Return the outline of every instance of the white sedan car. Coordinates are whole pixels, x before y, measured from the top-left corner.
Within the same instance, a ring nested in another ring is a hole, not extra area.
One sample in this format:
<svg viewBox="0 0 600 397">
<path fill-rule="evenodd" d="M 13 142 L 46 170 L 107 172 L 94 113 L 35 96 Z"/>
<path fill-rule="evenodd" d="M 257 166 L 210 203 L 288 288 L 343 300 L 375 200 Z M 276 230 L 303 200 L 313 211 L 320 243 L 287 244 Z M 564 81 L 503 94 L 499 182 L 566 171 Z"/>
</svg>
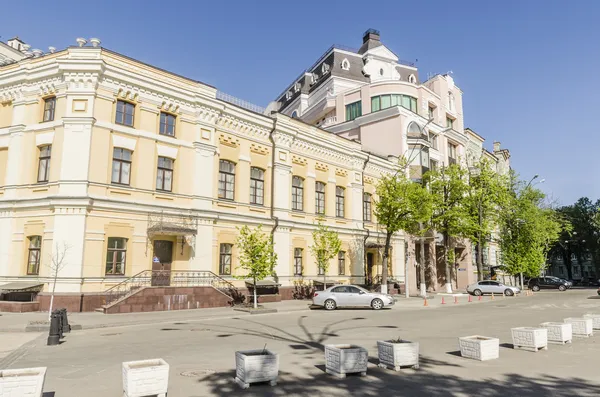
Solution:
<svg viewBox="0 0 600 397">
<path fill-rule="evenodd" d="M 497 281 L 489 280 L 481 281 L 472 284 L 467 286 L 467 292 L 472 295 L 479 296 L 485 294 L 503 294 L 507 296 L 513 296 L 521 292 L 520 288 L 512 286 L 508 286 L 501 283 Z"/>
<path fill-rule="evenodd" d="M 360 287 L 352 285 L 339 285 L 328 288 L 324 291 L 315 291 L 313 298 L 313 305 L 321 306 L 328 310 L 333 310 L 339 307 L 370 307 L 375 310 L 394 305 L 395 301 L 392 296 L 375 292 L 370 292 Z"/>
</svg>

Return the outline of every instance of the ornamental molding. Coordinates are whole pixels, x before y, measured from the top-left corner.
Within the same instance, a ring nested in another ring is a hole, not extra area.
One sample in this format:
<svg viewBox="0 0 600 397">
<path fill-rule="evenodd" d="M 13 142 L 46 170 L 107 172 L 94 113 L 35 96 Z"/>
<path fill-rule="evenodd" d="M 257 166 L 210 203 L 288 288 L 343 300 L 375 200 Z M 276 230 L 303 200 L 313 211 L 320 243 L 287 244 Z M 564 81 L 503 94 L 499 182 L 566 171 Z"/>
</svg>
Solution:
<svg viewBox="0 0 600 397">
<path fill-rule="evenodd" d="M 270 130 L 259 125 L 229 114 L 221 114 L 215 123 L 221 128 L 227 130 L 245 137 L 257 138 L 263 140 L 268 139 Z"/>
<path fill-rule="evenodd" d="M 318 159 L 327 159 L 331 162 L 334 162 L 345 167 L 352 167 L 354 162 L 353 156 L 346 154 L 339 150 L 333 149 L 323 144 L 315 143 L 301 138 L 297 138 L 292 142 L 291 149 L 304 153 L 309 154 Z"/>
</svg>

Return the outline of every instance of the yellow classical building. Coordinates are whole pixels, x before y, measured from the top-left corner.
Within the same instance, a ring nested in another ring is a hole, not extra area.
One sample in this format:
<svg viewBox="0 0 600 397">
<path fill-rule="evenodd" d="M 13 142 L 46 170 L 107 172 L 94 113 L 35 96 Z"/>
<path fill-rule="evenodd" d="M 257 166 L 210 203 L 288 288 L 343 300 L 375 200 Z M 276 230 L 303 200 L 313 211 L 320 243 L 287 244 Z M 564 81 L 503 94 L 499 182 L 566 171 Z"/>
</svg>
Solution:
<svg viewBox="0 0 600 397">
<path fill-rule="evenodd" d="M 103 292 L 149 270 L 193 271 L 209 280 L 222 279 L 241 285 L 235 279 L 238 256 L 235 243 L 238 226 L 260 226 L 273 235 L 278 258 L 275 274 L 283 292 L 296 282 L 322 279 L 309 250 L 318 216 L 339 233 L 344 244 L 338 258 L 332 261 L 327 277 L 333 281 L 363 283 L 380 273 L 382 236 L 373 213 L 375 184 L 381 174 L 393 171 L 396 160 L 366 154 L 359 143 L 278 113 L 267 116 L 220 99 L 216 88 L 151 66 L 97 46 L 99 41 L 51 53 L 16 57 L 0 66 L 0 283 L 32 288 L 39 284 L 47 294 L 57 267 L 56 291 L 68 306 Z M 397 280 L 404 281 L 404 235 L 394 237 L 391 255 L 391 273 Z M 94 310 L 94 304 L 84 303 L 79 310 Z M 155 286 L 171 282 L 155 279 Z"/>
</svg>

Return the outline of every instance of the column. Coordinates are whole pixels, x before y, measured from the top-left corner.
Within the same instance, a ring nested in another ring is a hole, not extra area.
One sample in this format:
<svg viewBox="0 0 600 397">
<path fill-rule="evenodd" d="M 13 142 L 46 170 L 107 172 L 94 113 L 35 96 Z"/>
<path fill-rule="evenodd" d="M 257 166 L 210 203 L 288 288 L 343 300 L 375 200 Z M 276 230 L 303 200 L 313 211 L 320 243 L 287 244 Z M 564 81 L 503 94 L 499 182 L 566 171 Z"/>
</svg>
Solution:
<svg viewBox="0 0 600 397">
<path fill-rule="evenodd" d="M 71 118 L 63 118 L 64 127 L 63 138 L 62 153 L 56 153 L 61 159 L 61 164 L 59 180 L 60 181 L 59 190 L 60 195 L 69 196 L 87 196 L 87 182 L 89 179 L 89 167 L 91 151 L 91 136 L 94 119 L 90 117 L 73 117 Z"/>
<path fill-rule="evenodd" d="M 9 138 L 7 159 L 6 166 L 4 199 L 9 199 L 16 198 L 16 186 L 22 184 L 28 183 L 30 181 L 25 180 L 26 173 L 23 172 L 24 169 L 29 169 L 29 167 L 24 167 L 24 155 L 25 151 L 24 144 L 24 125 L 18 125 L 9 128 Z"/>
<path fill-rule="evenodd" d="M 201 270 L 212 271 L 213 259 L 213 219 L 198 219 L 198 225 L 197 234 L 195 237 L 195 243 L 193 249 L 193 255 L 190 261 L 190 270 Z"/>
<path fill-rule="evenodd" d="M 285 226 L 279 226 L 274 234 L 274 250 L 277 255 L 277 262 L 275 266 L 275 271 L 278 277 L 283 278 L 279 281 L 282 283 L 289 283 L 291 272 L 292 259 L 290 254 L 292 249 L 291 242 L 290 228 Z M 309 255 L 308 250 L 305 250 L 305 255 Z"/>
<path fill-rule="evenodd" d="M 13 218 L 13 212 L 8 210 L 0 210 L 0 277 L 11 276 L 17 275 L 16 272 L 19 269 L 10 265 L 14 263 L 11 247 L 12 247 Z"/>
<path fill-rule="evenodd" d="M 56 287 L 56 292 L 80 292 L 81 284 L 81 278 L 83 274 L 84 242 L 86 226 L 87 210 L 87 206 L 82 204 L 76 205 L 70 204 L 68 205 L 55 207 L 53 237 L 51 258 L 52 258 L 55 266 L 58 265 L 58 279 Z M 50 269 L 48 277 L 53 277 L 55 271 Z M 51 264 L 50 257 L 47 264 Z M 50 282 L 50 290 L 52 287 L 52 282 Z"/>
<path fill-rule="evenodd" d="M 215 162 L 214 157 L 216 153 L 216 148 L 211 144 L 200 142 L 194 142 L 195 154 L 195 160 L 193 176 L 194 207 L 199 210 L 212 210 L 212 201 L 214 194 L 214 188 L 218 171 L 215 167 Z"/>
</svg>

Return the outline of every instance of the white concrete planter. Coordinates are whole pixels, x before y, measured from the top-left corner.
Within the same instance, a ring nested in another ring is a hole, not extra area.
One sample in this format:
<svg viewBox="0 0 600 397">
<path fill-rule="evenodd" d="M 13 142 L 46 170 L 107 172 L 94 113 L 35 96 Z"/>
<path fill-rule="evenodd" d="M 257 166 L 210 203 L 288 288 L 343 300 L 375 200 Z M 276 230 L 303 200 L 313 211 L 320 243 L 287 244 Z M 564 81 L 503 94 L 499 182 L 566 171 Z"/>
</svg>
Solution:
<svg viewBox="0 0 600 397">
<path fill-rule="evenodd" d="M 600 314 L 586 314 L 582 317 L 592 319 L 592 325 L 593 329 L 600 329 Z"/>
<path fill-rule="evenodd" d="M 269 382 L 274 387 L 277 383 L 279 367 L 279 356 L 271 351 L 264 349 L 257 349 L 259 350 L 238 351 L 235 353 L 236 365 L 236 376 L 235 380 L 243 389 L 248 388 L 251 383 L 260 382 Z"/>
<path fill-rule="evenodd" d="M 396 343 L 389 341 L 377 341 L 379 362 L 379 367 L 386 368 L 390 368 L 399 371 L 401 367 L 411 367 L 415 369 L 419 369 L 419 343 L 407 341 L 403 341 Z"/>
<path fill-rule="evenodd" d="M 169 364 L 162 359 L 145 360 L 128 362 L 123 362 L 122 366 L 123 376 L 123 388 L 124 396 L 129 397 L 139 397 L 152 396 L 165 397 L 168 390 L 169 372 Z"/>
<path fill-rule="evenodd" d="M 41 397 L 43 394 L 43 388 L 46 372 L 46 367 L 41 367 L 37 368 L 13 369 L 0 371 L 0 397 Z"/>
<path fill-rule="evenodd" d="M 565 318 L 563 322 L 572 324 L 572 335 L 580 337 L 588 337 L 593 335 L 593 322 L 591 318 Z"/>
<path fill-rule="evenodd" d="M 519 349 L 530 350 L 536 352 L 540 349 L 548 350 L 548 332 L 546 328 L 524 327 L 518 327 L 516 328 L 511 328 L 511 331 L 514 349 Z"/>
<path fill-rule="evenodd" d="M 462 337 L 459 338 L 459 345 L 462 358 L 463 357 L 482 361 L 496 359 L 499 357 L 499 339 L 497 338 L 488 337 L 477 335 Z"/>
<path fill-rule="evenodd" d="M 341 378 L 345 378 L 346 374 L 351 373 L 360 373 L 362 377 L 366 375 L 368 362 L 368 351 L 360 346 L 352 345 L 326 345 L 325 348 L 326 372 Z"/>
<path fill-rule="evenodd" d="M 568 343 L 572 343 L 572 323 L 546 322 L 540 324 L 540 326 L 547 329 L 548 333 L 547 335 L 549 343 L 559 343 L 563 344 Z"/>
</svg>

